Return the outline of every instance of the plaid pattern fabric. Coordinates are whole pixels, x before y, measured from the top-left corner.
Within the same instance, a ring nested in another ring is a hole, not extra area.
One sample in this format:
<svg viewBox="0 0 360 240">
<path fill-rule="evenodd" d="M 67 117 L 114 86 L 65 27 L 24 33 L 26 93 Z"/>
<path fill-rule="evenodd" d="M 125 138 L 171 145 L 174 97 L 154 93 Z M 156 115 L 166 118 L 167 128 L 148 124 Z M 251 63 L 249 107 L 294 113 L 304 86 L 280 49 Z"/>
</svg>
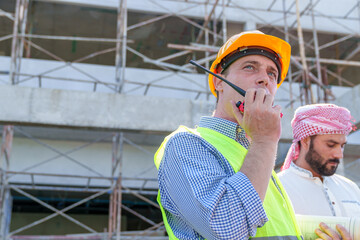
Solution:
<svg viewBox="0 0 360 240">
<path fill-rule="evenodd" d="M 256 234 L 257 227 L 263 226 L 268 219 L 264 210 L 259 196 L 246 176 L 240 172 L 235 173 L 226 159 L 211 145 L 200 137 L 188 132 L 182 132 L 174 135 L 167 143 L 163 158 L 159 167 L 158 178 L 162 205 L 165 210 L 169 224 L 176 237 L 180 239 L 246 239 Z M 250 143 L 245 137 L 245 133 L 241 127 L 234 123 L 223 119 L 211 117 L 202 117 L 198 127 L 210 128 L 236 140 L 247 149 Z"/>
<path fill-rule="evenodd" d="M 307 137 L 315 135 L 332 134 L 343 134 L 348 135 L 351 131 L 357 129 L 353 124 L 352 118 L 348 109 L 331 104 L 313 104 L 300 107 L 296 110 L 291 123 L 293 131 L 293 143 L 290 148 L 283 165 L 281 169 L 282 171 L 290 167 L 290 163 L 295 159 L 297 159 L 300 151 L 299 145 L 299 141 Z"/>
</svg>

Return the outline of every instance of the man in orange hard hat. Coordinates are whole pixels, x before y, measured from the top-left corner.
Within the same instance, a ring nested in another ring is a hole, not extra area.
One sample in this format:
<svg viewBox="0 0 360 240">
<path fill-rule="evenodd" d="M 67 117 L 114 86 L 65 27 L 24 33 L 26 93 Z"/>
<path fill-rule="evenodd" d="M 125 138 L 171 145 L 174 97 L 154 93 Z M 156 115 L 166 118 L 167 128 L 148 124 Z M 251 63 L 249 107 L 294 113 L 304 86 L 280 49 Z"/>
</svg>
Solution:
<svg viewBox="0 0 360 240">
<path fill-rule="evenodd" d="M 247 92 L 244 98 L 226 83 L 209 74 L 209 86 L 218 101 L 213 116 L 201 118 L 197 128 L 193 129 L 182 126 L 166 138 L 155 155 L 155 164 L 158 170 L 159 193 L 158 198 L 169 239 L 247 239 L 251 237 L 279 239 L 302 239 L 301 234 L 296 223 L 292 206 L 281 184 L 273 170 L 275 162 L 277 147 L 281 132 L 280 116 L 281 106 L 273 106 L 274 95 L 286 76 L 290 61 L 291 49 L 288 43 L 276 37 L 257 31 L 243 32 L 232 37 L 222 46 L 210 69 Z M 245 102 L 244 113 L 240 112 L 236 105 L 237 101 Z"/>
</svg>

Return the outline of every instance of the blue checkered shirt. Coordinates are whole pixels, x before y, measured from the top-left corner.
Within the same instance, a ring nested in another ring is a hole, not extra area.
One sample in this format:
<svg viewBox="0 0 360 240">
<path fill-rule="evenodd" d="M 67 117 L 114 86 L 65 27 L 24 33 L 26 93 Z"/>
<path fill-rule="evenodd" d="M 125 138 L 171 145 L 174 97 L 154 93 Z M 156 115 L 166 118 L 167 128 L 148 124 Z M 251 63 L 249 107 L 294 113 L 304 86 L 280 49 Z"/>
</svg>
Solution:
<svg viewBox="0 0 360 240">
<path fill-rule="evenodd" d="M 183 240 L 188 239 L 246 239 L 256 234 L 256 229 L 264 225 L 268 221 L 260 198 L 248 178 L 241 172 L 235 173 L 230 164 L 219 151 L 202 138 L 189 132 L 181 132 L 174 135 L 167 143 L 162 161 L 159 168 L 158 177 L 162 205 L 165 210 L 168 222 L 176 237 Z M 220 118 L 210 117 L 202 117 L 199 126 L 217 131 L 224 135 L 233 139 L 248 149 L 249 143 L 242 128 L 235 123 Z"/>
</svg>

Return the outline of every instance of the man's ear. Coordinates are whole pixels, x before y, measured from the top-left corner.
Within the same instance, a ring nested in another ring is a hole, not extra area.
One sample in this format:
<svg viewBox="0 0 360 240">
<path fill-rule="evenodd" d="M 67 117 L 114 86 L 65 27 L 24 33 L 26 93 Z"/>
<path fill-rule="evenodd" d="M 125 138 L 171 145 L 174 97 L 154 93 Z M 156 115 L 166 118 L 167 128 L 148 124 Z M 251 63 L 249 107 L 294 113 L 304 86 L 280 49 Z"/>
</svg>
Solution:
<svg viewBox="0 0 360 240">
<path fill-rule="evenodd" d="M 301 148 L 302 148 L 307 151 L 309 150 L 311 139 L 310 137 L 307 137 L 300 141 L 301 143 Z"/>
<path fill-rule="evenodd" d="M 223 91 L 223 81 L 219 79 L 216 77 L 213 78 L 214 86 L 216 91 L 221 92 Z M 218 74 L 219 76 L 224 77 L 222 74 Z"/>
</svg>

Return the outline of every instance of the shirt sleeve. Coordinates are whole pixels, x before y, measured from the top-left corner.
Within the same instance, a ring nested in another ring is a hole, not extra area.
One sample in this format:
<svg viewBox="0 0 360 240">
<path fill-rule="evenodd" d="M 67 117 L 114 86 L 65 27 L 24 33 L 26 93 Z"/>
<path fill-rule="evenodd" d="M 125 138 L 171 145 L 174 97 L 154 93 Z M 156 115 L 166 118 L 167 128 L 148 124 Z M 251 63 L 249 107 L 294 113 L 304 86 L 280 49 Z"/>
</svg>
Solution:
<svg viewBox="0 0 360 240">
<path fill-rule="evenodd" d="M 201 235 L 207 239 L 246 239 L 256 234 L 256 229 L 262 226 L 268 221 L 260 199 L 256 191 L 247 177 L 241 172 L 235 173 L 225 158 L 211 145 L 198 136 L 188 133 L 178 133 L 168 141 L 159 170 L 159 186 L 162 205 L 169 213 L 181 218 L 185 223 Z"/>
</svg>

